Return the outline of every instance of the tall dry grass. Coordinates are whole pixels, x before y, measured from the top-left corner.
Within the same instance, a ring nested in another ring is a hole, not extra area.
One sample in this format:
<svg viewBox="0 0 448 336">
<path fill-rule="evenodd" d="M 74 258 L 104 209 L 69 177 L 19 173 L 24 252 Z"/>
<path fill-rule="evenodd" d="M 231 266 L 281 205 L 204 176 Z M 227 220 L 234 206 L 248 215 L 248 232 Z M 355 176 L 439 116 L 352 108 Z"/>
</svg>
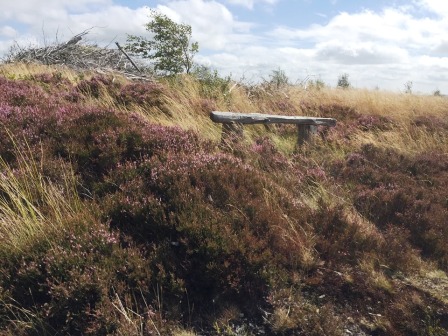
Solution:
<svg viewBox="0 0 448 336">
<path fill-rule="evenodd" d="M 77 183 L 73 171 L 66 165 L 61 165 L 62 184 L 53 182 L 43 175 L 41 163 L 35 159 L 35 153 L 31 152 L 30 148 L 20 148 L 15 146 L 16 163 L 13 167 L 0 157 L 0 245 L 2 250 L 25 251 L 33 242 L 45 240 L 51 243 L 53 237 L 74 217 L 80 214 L 84 210 L 77 191 Z"/>
<path fill-rule="evenodd" d="M 25 78 L 31 78 L 36 75 L 43 74 L 43 73 L 51 75 L 55 74 L 59 74 L 70 81 L 75 82 L 80 79 L 80 73 L 77 72 L 65 66 L 61 65 L 46 65 L 34 63 L 11 63 L 7 64 L 0 64 L 0 73 L 3 77 L 16 79 Z M 90 74 L 86 74 L 87 76 Z"/>
</svg>

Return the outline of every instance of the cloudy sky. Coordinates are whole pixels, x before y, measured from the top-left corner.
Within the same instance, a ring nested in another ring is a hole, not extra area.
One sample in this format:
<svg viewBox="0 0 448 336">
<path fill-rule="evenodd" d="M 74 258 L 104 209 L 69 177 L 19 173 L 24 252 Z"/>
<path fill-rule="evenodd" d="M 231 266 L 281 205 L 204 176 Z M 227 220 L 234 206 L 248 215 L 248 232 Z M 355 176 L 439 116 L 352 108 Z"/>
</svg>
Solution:
<svg viewBox="0 0 448 336">
<path fill-rule="evenodd" d="M 200 52 L 196 57 L 196 62 L 216 68 L 222 75 L 232 74 L 234 78 L 252 82 L 268 77 L 273 70 L 283 69 L 292 82 L 300 82 L 309 78 L 321 80 L 334 87 L 340 74 L 348 73 L 350 82 L 356 87 L 404 91 L 406 82 L 413 82 L 413 92 L 431 93 L 437 90 L 448 95 L 448 0 L 211 0 L 11 0 L 0 0 L 0 58 L 15 41 L 22 46 L 50 43 L 56 39 L 63 42 L 76 34 L 93 27 L 87 37 L 90 42 L 115 47 L 114 41 L 125 43 L 126 34 L 145 35 L 144 25 L 148 20 L 149 8 L 156 9 L 178 22 L 189 23 L 193 28 L 193 39 L 199 42 Z"/>
</svg>

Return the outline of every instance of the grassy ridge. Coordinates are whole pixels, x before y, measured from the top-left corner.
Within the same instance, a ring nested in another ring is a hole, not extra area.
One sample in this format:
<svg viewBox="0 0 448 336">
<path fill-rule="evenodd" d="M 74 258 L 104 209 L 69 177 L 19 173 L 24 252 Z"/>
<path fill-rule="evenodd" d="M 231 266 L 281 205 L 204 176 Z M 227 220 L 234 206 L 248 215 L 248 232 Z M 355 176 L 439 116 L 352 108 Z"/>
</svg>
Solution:
<svg viewBox="0 0 448 336">
<path fill-rule="evenodd" d="M 4 335 L 56 335 L 205 334 L 230 335 L 272 334 L 287 335 L 342 335 L 347 332 L 381 335 L 447 335 L 448 323 L 448 224 L 448 121 L 448 101 L 444 97 L 397 94 L 378 91 L 321 89 L 263 84 L 252 86 L 235 84 L 215 76 L 199 79 L 187 76 L 150 82 L 131 82 L 117 76 L 76 73 L 62 68 L 15 64 L 0 67 L 0 329 Z M 296 128 L 290 125 L 246 127 L 244 142 L 220 146 L 220 126 L 212 123 L 207 115 L 213 110 L 335 117 L 339 123 L 334 129 L 319 129 L 313 145 L 296 151 Z"/>
</svg>

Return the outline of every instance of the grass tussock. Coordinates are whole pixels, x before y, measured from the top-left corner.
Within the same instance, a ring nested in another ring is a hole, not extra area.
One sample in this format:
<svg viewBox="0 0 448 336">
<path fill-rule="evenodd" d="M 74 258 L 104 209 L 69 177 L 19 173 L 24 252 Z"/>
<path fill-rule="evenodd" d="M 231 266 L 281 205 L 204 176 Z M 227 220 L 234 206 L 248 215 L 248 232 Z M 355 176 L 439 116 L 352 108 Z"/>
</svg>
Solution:
<svg viewBox="0 0 448 336">
<path fill-rule="evenodd" d="M 448 161 L 447 125 L 448 104 L 446 98 L 350 89 L 306 88 L 302 86 L 246 85 L 210 74 L 161 79 L 153 82 L 133 82 L 117 76 L 81 73 L 50 67 L 17 64 L 0 66 L 0 328 L 4 335 L 194 335 L 199 334 L 228 335 L 342 335 L 348 332 L 381 335 L 447 335 L 448 309 L 445 292 L 448 267 L 448 200 L 446 196 Z M 221 128 L 209 120 L 211 110 L 333 117 L 338 120 L 336 128 L 318 128 L 312 144 L 296 149 L 297 131 L 292 125 L 246 126 L 242 142 L 221 142 Z"/>
<path fill-rule="evenodd" d="M 0 157 L 0 188 L 1 192 L 0 203 L 0 212 L 1 224 L 0 228 L 1 244 L 3 250 L 26 250 L 35 240 L 47 240 L 51 243 L 51 237 L 64 227 L 65 222 L 79 213 L 82 206 L 76 190 L 76 179 L 69 167 L 61 163 L 61 182 L 56 184 L 44 175 L 39 161 L 37 162 L 30 148 L 26 147 L 21 150 L 16 146 L 14 150 L 16 161 L 12 165 Z"/>
</svg>

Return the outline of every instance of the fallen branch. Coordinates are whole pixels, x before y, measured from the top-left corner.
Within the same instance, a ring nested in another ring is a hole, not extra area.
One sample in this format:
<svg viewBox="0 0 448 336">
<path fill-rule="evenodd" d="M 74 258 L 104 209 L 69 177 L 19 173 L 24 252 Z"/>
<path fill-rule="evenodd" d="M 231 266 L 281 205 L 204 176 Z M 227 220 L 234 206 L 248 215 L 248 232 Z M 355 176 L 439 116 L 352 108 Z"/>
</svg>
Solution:
<svg viewBox="0 0 448 336">
<path fill-rule="evenodd" d="M 118 42 L 115 42 L 118 48 L 126 57 L 131 63 L 137 71 L 141 72 L 141 71 L 133 61 L 128 55 L 122 48 L 119 44 Z"/>
</svg>

